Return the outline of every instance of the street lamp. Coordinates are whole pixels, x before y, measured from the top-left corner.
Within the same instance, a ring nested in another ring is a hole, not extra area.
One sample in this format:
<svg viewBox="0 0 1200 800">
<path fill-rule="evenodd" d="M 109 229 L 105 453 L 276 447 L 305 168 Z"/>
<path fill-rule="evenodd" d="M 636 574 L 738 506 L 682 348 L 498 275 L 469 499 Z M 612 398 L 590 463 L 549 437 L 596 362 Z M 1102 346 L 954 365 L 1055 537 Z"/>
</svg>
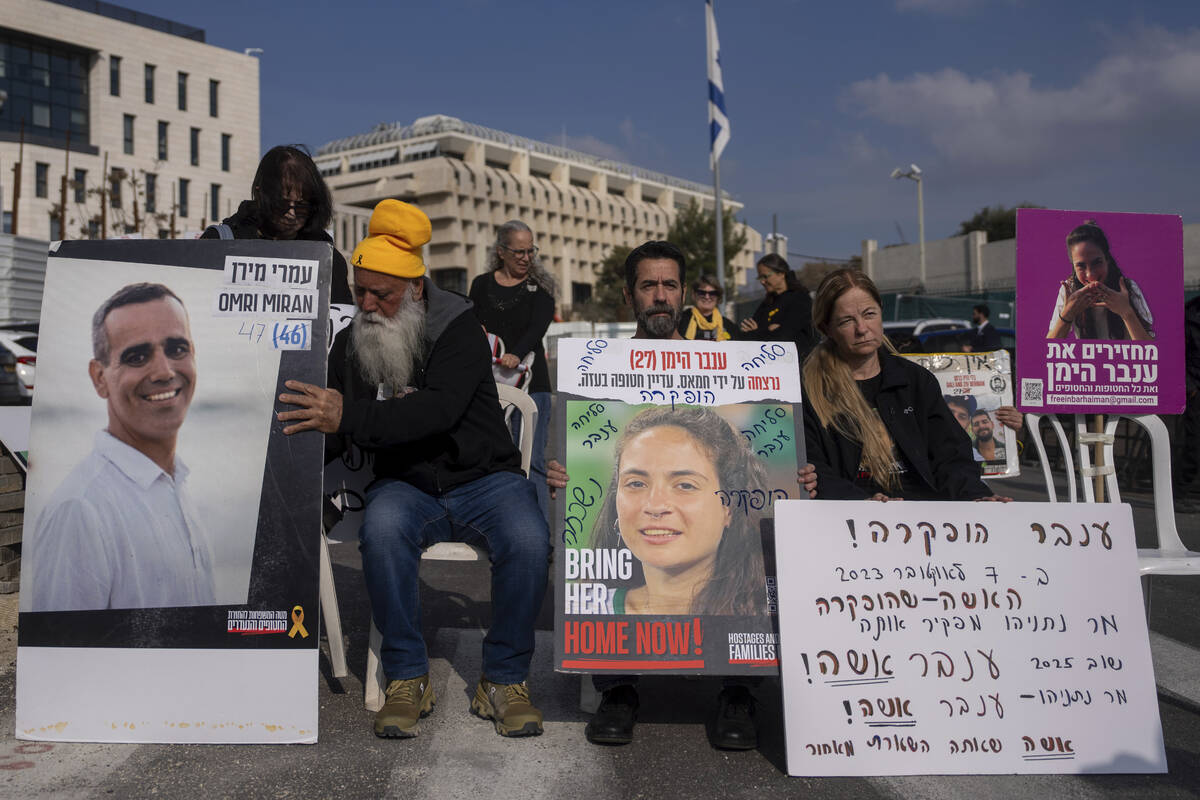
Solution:
<svg viewBox="0 0 1200 800">
<path fill-rule="evenodd" d="M 914 180 L 917 184 L 918 219 L 919 235 L 919 265 L 920 285 L 923 291 L 926 283 L 926 266 L 922 182 L 922 170 L 915 164 L 910 164 L 908 169 L 897 168 L 892 171 L 891 175 L 892 179 L 908 178 Z"/>
</svg>

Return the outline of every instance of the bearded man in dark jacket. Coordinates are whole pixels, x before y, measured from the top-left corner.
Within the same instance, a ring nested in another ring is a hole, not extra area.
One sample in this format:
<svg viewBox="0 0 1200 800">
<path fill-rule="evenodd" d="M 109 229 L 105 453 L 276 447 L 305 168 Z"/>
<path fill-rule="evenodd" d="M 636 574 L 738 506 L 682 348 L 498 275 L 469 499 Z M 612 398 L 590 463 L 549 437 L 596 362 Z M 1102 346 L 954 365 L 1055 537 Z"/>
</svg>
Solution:
<svg viewBox="0 0 1200 800">
<path fill-rule="evenodd" d="M 426 277 L 420 249 L 431 237 L 430 219 L 416 207 L 390 198 L 375 206 L 367 236 L 353 252 L 354 294 L 359 311 L 350 327 L 337 336 L 330 354 L 328 390 L 291 380 L 281 401 L 301 407 L 278 416 L 292 422 L 284 433 L 316 430 L 346 438 L 374 456 L 374 480 L 368 489 L 360 540 L 364 574 L 375 623 L 383 638 L 379 657 L 388 680 L 385 704 L 375 718 L 374 731 L 380 737 L 407 738 L 417 735 L 419 719 L 431 711 L 435 701 L 420 624 L 418 571 L 422 549 L 441 541 L 464 541 L 487 547 L 492 561 L 493 624 L 483 643 L 483 671 L 470 710 L 494 722 L 497 732 L 508 737 L 542 733 L 542 713 L 533 705 L 525 682 L 534 649 L 534 623 L 546 590 L 550 535 L 532 486 L 521 471 L 520 456 L 503 422 L 486 339 L 466 297 L 439 289 Z"/>
</svg>

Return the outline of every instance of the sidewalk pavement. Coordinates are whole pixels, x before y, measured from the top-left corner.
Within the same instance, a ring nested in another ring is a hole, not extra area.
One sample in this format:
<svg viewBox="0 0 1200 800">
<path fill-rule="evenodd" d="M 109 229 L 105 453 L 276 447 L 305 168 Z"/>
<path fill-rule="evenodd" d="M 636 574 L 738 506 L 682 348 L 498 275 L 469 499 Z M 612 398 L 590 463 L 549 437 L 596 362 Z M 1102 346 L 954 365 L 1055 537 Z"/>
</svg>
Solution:
<svg viewBox="0 0 1200 800">
<path fill-rule="evenodd" d="M 422 571 L 422 601 L 438 705 L 414 740 L 379 740 L 371 732 L 372 714 L 361 705 L 369 615 L 356 546 L 351 542 L 331 546 L 351 675 L 342 681 L 331 678 L 327 657 L 321 658 L 319 744 L 306 746 L 49 744 L 15 741 L 14 728 L 15 595 L 0 596 L 0 798 L 156 797 L 375 798 L 578 797 L 600 800 L 635 798 L 926 798 L 1190 798 L 1200 796 L 1200 579 L 1156 578 L 1150 623 L 1169 773 L 1165 775 L 915 777 L 856 779 L 787 778 L 778 680 L 767 680 L 758 691 L 762 748 L 746 753 L 718 752 L 708 745 L 704 721 L 719 688 L 715 680 L 650 677 L 641 684 L 643 704 L 633 745 L 616 748 L 590 746 L 582 733 L 587 717 L 578 710 L 580 678 L 551 672 L 553 618 L 549 603 L 542 609 L 531 686 L 547 721 L 543 737 L 509 740 L 495 735 L 492 725 L 468 714 L 469 695 L 479 674 L 482 631 L 490 614 L 487 563 L 427 562 Z M 1153 513 L 1148 495 L 1127 494 L 1141 538 L 1153 526 Z M 1003 491 L 1025 501 L 1045 499 L 1033 474 L 1005 483 Z M 1200 514 L 1178 515 L 1180 531 L 1189 547 L 1200 550 Z"/>
</svg>

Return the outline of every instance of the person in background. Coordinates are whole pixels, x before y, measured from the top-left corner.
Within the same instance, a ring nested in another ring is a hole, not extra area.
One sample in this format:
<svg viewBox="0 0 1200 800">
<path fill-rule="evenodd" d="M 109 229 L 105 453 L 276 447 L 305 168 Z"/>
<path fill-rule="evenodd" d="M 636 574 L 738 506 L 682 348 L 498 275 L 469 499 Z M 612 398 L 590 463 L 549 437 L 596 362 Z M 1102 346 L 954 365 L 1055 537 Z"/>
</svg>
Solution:
<svg viewBox="0 0 1200 800">
<path fill-rule="evenodd" d="M 505 354 L 500 361 L 500 365 L 513 370 L 532 351 L 534 356 L 529 392 L 538 409 L 529 479 L 534 483 L 541 512 L 549 519 L 549 497 L 547 484 L 545 451 L 551 412 L 551 387 L 543 340 L 554 315 L 555 282 L 541 265 L 531 229 L 521 221 L 511 220 L 498 227 L 494 244 L 488 255 L 488 271 L 476 277 L 470 287 L 469 296 L 474 304 L 475 315 L 488 332 L 499 336 L 505 347 Z"/>
<path fill-rule="evenodd" d="M 718 307 L 724 295 L 714 275 L 705 273 L 700 275 L 691 286 L 693 305 L 684 308 L 678 326 L 678 331 L 683 338 L 693 340 L 723 341 L 732 338 Z"/>
<path fill-rule="evenodd" d="M 235 214 L 206 229 L 200 239 L 249 239 L 314 241 L 333 243 L 326 229 L 330 224 L 333 212 L 330 192 L 311 158 L 300 145 L 277 145 L 269 150 L 261 160 L 253 180 L 250 200 L 243 201 Z M 350 305 L 354 302 L 348 284 L 346 261 L 334 247 L 330 296 L 330 304 Z"/>
<path fill-rule="evenodd" d="M 784 258 L 774 253 L 763 256 L 756 265 L 758 279 L 766 291 L 766 296 L 750 318 L 741 321 L 737 339 L 760 341 L 791 341 L 795 343 L 800 361 L 804 359 L 812 348 L 814 342 L 812 322 L 812 302 L 808 292 L 800 283 Z"/>
<path fill-rule="evenodd" d="M 1001 338 L 998 330 L 990 324 L 990 308 L 985 304 L 978 304 L 973 307 L 972 320 L 976 328 L 964 350 L 971 352 L 988 352 L 1001 349 Z"/>
</svg>

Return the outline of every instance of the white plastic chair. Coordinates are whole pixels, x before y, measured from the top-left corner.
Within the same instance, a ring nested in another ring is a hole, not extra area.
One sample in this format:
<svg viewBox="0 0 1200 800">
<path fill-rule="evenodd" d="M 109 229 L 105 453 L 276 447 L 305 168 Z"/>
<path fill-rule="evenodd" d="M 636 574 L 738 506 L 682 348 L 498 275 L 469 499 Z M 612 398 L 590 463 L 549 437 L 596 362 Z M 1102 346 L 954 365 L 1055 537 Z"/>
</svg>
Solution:
<svg viewBox="0 0 1200 800">
<path fill-rule="evenodd" d="M 518 438 L 518 446 L 521 456 L 521 468 L 528 476 L 532 457 L 534 436 L 537 423 L 538 412 L 535 402 L 526 392 L 511 386 L 497 384 L 500 402 L 507 425 L 514 409 L 521 412 L 521 423 Z M 370 711 L 378 711 L 384 703 L 387 680 L 380 661 L 381 636 L 372 619 L 370 626 L 369 647 L 364 685 L 364 707 Z M 440 542 L 424 550 L 422 560 L 476 561 L 487 558 L 486 551 L 468 544 L 459 542 Z"/>
<path fill-rule="evenodd" d="M 1049 465 L 1049 460 L 1041 437 L 1040 422 L 1043 418 L 1041 414 L 1027 413 L 1026 418 L 1038 456 L 1050 502 L 1058 502 L 1053 474 Z M 1055 414 L 1045 417 L 1056 435 L 1060 450 L 1064 457 L 1067 482 L 1068 502 L 1075 503 L 1077 498 L 1074 462 L 1064 429 Z"/>
<path fill-rule="evenodd" d="M 1148 616 L 1150 609 L 1150 577 L 1156 575 L 1200 575 L 1200 552 L 1190 551 L 1182 543 L 1176 526 L 1170 464 L 1171 452 L 1166 425 L 1156 415 L 1135 415 L 1113 414 L 1107 416 L 1104 433 L 1088 432 L 1084 415 L 1075 415 L 1078 463 L 1084 502 L 1096 502 L 1092 478 L 1104 477 L 1107 500 L 1120 503 L 1120 491 L 1116 477 L 1114 443 L 1117 424 L 1122 417 L 1143 428 L 1149 436 L 1152 456 L 1152 480 L 1157 543 L 1157 547 L 1138 549 L 1138 567 L 1143 586 L 1144 605 Z M 1052 477 L 1038 427 L 1039 416 L 1030 414 L 1029 419 L 1051 502 L 1056 502 Z M 1074 465 L 1060 424 L 1051 416 L 1051 420 L 1064 454 L 1072 503 L 1075 496 Z M 1104 465 L 1093 466 L 1090 445 L 1103 444 Z"/>
</svg>

